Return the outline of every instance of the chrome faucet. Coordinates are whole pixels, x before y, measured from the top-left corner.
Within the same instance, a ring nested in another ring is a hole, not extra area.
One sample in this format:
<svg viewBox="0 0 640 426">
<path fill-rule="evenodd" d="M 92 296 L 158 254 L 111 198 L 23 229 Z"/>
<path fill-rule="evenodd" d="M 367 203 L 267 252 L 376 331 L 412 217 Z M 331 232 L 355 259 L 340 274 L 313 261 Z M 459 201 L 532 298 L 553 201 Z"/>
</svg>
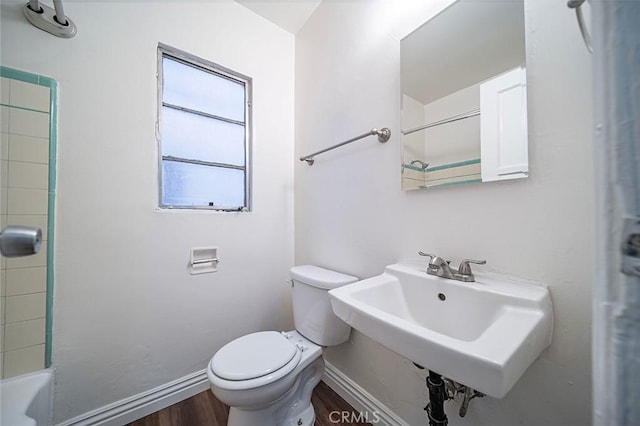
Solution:
<svg viewBox="0 0 640 426">
<path fill-rule="evenodd" d="M 410 165 L 419 164 L 422 169 L 425 170 L 428 168 L 429 164 L 429 163 L 424 162 L 420 160 L 414 160 L 410 162 Z"/>
<path fill-rule="evenodd" d="M 481 264 L 486 264 L 486 260 L 478 260 L 466 259 L 461 262 L 458 269 L 453 268 L 450 266 L 450 262 L 436 255 L 425 253 L 419 250 L 418 255 L 423 256 L 430 257 L 427 272 L 429 274 L 444 278 L 467 282 L 474 282 L 475 278 L 471 270 L 470 263 Z"/>
</svg>

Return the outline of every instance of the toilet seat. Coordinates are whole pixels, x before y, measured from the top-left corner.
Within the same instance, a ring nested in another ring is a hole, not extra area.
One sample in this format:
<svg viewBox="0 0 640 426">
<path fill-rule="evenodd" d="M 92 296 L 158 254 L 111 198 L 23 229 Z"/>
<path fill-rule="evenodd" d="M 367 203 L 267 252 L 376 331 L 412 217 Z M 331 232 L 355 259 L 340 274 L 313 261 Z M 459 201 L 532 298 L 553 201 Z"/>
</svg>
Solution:
<svg viewBox="0 0 640 426">
<path fill-rule="evenodd" d="M 282 334 L 274 331 L 267 331 L 249 334 L 234 340 L 223 347 L 214 355 L 209 364 L 209 368 L 214 377 L 212 379 L 218 387 L 230 390 L 248 389 L 266 385 L 275 381 L 285 376 L 295 369 L 301 358 L 300 350 Z"/>
</svg>

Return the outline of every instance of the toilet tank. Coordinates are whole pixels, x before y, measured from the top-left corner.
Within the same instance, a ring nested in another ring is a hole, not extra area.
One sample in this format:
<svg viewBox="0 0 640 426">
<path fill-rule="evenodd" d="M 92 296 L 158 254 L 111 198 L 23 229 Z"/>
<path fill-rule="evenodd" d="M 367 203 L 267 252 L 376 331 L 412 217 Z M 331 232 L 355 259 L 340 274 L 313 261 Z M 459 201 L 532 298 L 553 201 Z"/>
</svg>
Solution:
<svg viewBox="0 0 640 426">
<path fill-rule="evenodd" d="M 292 300 L 295 327 L 297 331 L 308 339 L 321 346 L 332 346 L 344 343 L 349 337 L 351 328 L 334 314 L 331 305 L 328 290 L 358 281 L 359 278 L 311 265 L 301 265 L 289 269 L 293 281 Z"/>
</svg>

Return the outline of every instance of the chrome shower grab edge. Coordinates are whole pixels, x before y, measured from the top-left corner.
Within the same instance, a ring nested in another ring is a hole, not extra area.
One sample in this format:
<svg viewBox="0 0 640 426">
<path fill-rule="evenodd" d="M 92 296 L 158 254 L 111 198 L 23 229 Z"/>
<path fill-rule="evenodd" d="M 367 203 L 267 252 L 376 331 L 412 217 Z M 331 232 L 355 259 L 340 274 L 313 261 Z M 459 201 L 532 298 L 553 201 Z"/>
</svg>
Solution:
<svg viewBox="0 0 640 426">
<path fill-rule="evenodd" d="M 589 52 L 593 54 L 593 49 L 590 35 L 586 27 L 584 20 L 584 16 L 582 12 L 581 5 L 587 0 L 568 0 L 567 5 L 570 9 L 575 9 L 576 13 L 576 16 L 581 34 L 586 47 Z"/>
</svg>

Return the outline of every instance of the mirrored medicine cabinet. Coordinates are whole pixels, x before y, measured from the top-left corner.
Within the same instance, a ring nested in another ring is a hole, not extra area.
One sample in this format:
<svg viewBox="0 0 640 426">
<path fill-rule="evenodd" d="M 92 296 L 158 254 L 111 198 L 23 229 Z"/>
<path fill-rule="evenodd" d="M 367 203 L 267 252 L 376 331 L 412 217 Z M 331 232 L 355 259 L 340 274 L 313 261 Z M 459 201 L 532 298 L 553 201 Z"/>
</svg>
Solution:
<svg viewBox="0 0 640 426">
<path fill-rule="evenodd" d="M 401 40 L 402 133 L 402 190 L 411 190 L 528 177 L 525 41 L 524 36 L 524 1 L 492 2 L 477 0 L 458 0 Z"/>
</svg>

